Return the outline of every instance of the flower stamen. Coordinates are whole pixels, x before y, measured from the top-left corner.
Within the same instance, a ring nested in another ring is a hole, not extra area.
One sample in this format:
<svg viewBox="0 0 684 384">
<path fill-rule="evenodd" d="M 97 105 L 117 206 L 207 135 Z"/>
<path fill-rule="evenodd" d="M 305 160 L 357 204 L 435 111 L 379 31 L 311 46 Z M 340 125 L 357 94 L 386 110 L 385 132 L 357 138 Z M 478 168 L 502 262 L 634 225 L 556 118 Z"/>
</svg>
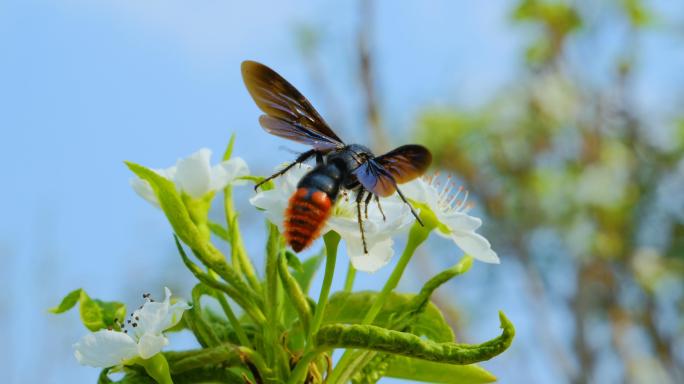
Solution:
<svg viewBox="0 0 684 384">
<path fill-rule="evenodd" d="M 452 175 L 447 176 L 443 186 L 438 177 L 440 173 L 437 172 L 433 175 L 423 177 L 428 184 L 432 186 L 437 193 L 437 206 L 446 213 L 465 212 L 471 209 L 474 205 L 467 202 L 469 195 L 469 191 L 465 189 L 462 185 L 457 186 L 455 182 L 452 179 Z M 460 195 L 464 192 L 463 198 L 459 199 Z"/>
</svg>

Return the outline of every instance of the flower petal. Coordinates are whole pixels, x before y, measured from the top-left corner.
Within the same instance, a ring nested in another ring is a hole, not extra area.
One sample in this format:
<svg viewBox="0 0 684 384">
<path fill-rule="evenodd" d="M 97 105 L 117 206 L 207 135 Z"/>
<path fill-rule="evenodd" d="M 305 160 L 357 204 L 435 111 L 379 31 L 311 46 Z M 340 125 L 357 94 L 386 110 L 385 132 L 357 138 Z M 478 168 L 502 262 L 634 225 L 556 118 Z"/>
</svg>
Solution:
<svg viewBox="0 0 684 384">
<path fill-rule="evenodd" d="M 249 171 L 247 164 L 242 158 L 235 157 L 213 166 L 211 170 L 211 175 L 210 190 L 220 190 L 226 187 L 227 185 L 232 184 L 238 185 L 245 184 L 244 180 L 235 181 L 236 178 L 248 175 Z"/>
<path fill-rule="evenodd" d="M 140 339 L 137 347 L 137 351 L 140 356 L 144 359 L 148 359 L 153 356 L 160 352 L 162 348 L 168 344 L 168 339 L 164 336 L 160 334 L 156 334 L 146 333 Z"/>
<path fill-rule="evenodd" d="M 453 232 L 467 232 L 474 231 L 482 225 L 482 220 L 476 217 L 468 215 L 467 213 L 461 212 L 450 212 L 446 214 L 441 212 L 437 212 L 437 216 L 440 221 L 444 224 Z"/>
<path fill-rule="evenodd" d="M 355 269 L 366 272 L 374 272 L 389 263 L 394 253 L 393 247 L 393 241 L 390 237 L 367 244 L 369 245 L 368 254 L 364 254 L 363 247 L 360 237 L 351 238 L 345 239 L 348 254 L 351 262 Z"/>
<path fill-rule="evenodd" d="M 135 341 L 128 335 L 121 332 L 106 330 L 101 330 L 94 333 L 90 333 L 82 337 L 78 342 L 73 345 L 74 349 L 74 355 L 80 364 L 103 368 L 119 365 L 137 356 L 138 350 Z"/>
<path fill-rule="evenodd" d="M 358 222 L 355 204 L 340 200 L 336 209 L 337 214 L 331 217 L 328 222 L 328 227 L 338 232 L 345 242 L 350 260 L 356 269 L 367 272 L 374 272 L 389 262 L 394 254 L 392 236 L 406 230 L 410 226 L 412 219 L 408 206 L 397 199 L 390 197 L 381 201 L 385 216 L 385 220 L 374 202 L 370 204 L 367 218 L 363 217 L 364 232 L 369 253 L 364 255 L 362 239 Z M 349 212 L 353 210 L 353 215 Z"/>
<path fill-rule="evenodd" d="M 184 311 L 190 307 L 185 301 L 179 300 L 171 306 L 171 289 L 164 287 L 165 296 L 164 301 L 160 302 L 154 301 L 148 302 L 143 305 L 142 309 L 136 310 L 133 314 L 138 320 L 138 326 L 134 328 L 135 335 L 139 337 L 148 333 L 159 334 L 175 325 L 180 321 Z"/>
<path fill-rule="evenodd" d="M 186 158 L 178 160 L 176 167 L 175 181 L 178 188 L 194 198 L 201 198 L 211 190 L 211 169 L 210 162 L 211 150 L 203 148 Z"/>
<path fill-rule="evenodd" d="M 179 300 L 171 305 L 170 302 L 171 292 L 168 287 L 165 287 L 165 300 L 164 302 L 167 306 L 167 311 L 166 315 L 162 321 L 160 325 L 160 331 L 163 331 L 172 327 L 176 325 L 181 319 L 184 311 L 190 308 L 189 304 L 183 300 Z"/>
<path fill-rule="evenodd" d="M 412 181 L 401 185 L 401 189 L 404 195 L 409 199 L 422 202 L 432 207 L 437 205 L 438 199 L 438 193 L 422 176 Z"/>
<path fill-rule="evenodd" d="M 286 195 L 281 188 L 276 188 L 271 190 L 258 192 L 256 195 L 249 199 L 249 202 L 256 207 L 263 210 L 268 220 L 277 225 L 280 231 L 284 231 L 284 215 L 287 208 L 289 196 Z"/>
<path fill-rule="evenodd" d="M 159 202 L 156 195 L 151 187 L 147 181 L 136 177 L 130 179 L 130 184 L 133 189 L 138 195 L 157 207 L 160 208 Z"/>
<path fill-rule="evenodd" d="M 252 205 L 263 210 L 268 220 L 277 225 L 281 231 L 284 231 L 284 215 L 288 205 L 290 197 L 294 194 L 298 182 L 311 168 L 309 165 L 301 164 L 290 169 L 287 173 L 276 180 L 277 187 L 267 191 L 259 190 L 258 193 L 249 200 Z"/>
<path fill-rule="evenodd" d="M 136 193 L 152 204 L 159 208 L 160 208 L 159 202 L 157 197 L 149 183 L 145 180 L 141 179 L 137 177 L 135 177 L 130 180 L 130 184 Z M 177 167 L 173 166 L 165 169 L 153 169 L 154 172 L 165 178 L 169 180 L 173 180 L 175 176 Z"/>
<path fill-rule="evenodd" d="M 467 254 L 483 262 L 490 263 L 499 264 L 500 262 L 498 255 L 491 249 L 491 245 L 487 239 L 480 235 L 474 232 L 454 232 L 451 237 L 454 242 Z"/>
</svg>

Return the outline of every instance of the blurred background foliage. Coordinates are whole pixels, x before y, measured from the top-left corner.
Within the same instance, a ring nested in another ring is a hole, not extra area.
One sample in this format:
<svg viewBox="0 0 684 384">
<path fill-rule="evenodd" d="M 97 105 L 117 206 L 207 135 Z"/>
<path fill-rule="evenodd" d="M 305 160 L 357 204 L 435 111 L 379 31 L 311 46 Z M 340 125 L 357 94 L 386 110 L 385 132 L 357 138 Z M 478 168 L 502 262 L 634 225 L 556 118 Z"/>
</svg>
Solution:
<svg viewBox="0 0 684 384">
<path fill-rule="evenodd" d="M 591 43 L 604 20 L 592 13 L 598 5 L 591 2 L 571 2 L 524 0 L 512 11 L 512 20 L 522 28 L 535 28 L 524 54 L 526 66 L 516 81 L 479 108 L 465 109 L 455 106 L 429 107 L 421 114 L 414 131 L 417 138 L 434 152 L 438 166 L 459 175 L 467 187 L 475 191 L 488 218 L 486 230 L 498 251 L 521 264 L 527 286 L 520 294 L 529 295 L 540 304 L 532 308 L 529 320 L 540 323 L 550 321 L 541 311 L 553 311 L 560 307 L 572 317 L 571 333 L 547 340 L 537 352 L 557 355 L 552 360 L 572 383 L 603 382 L 596 376 L 596 364 L 607 355 L 613 355 L 626 382 L 683 382 L 683 372 L 684 248 L 684 135 L 681 113 L 664 117 L 663 126 L 655 127 L 647 112 L 635 105 L 633 81 L 640 68 L 639 35 L 652 28 L 665 28 L 658 15 L 652 14 L 644 1 L 628 0 L 615 2 L 613 12 L 619 13 L 624 27 L 623 43 L 598 83 L 583 74 L 592 55 L 573 56 L 573 52 Z M 573 280 L 570 292 L 559 292 L 555 283 L 558 278 Z M 610 342 L 603 344 L 592 342 L 597 331 L 610 333 Z M 668 139 L 659 143 L 654 137 L 656 129 L 664 129 Z M 554 324 L 538 324 L 541 330 Z M 553 270 L 562 263 L 562 273 Z M 553 245 L 543 241 L 553 237 Z"/>
<path fill-rule="evenodd" d="M 648 8 L 648 2 L 637 0 L 586 2 L 543 0 L 520 0 L 511 10 L 510 21 L 528 35 L 525 48 L 519 53 L 525 62 L 515 80 L 477 107 L 457 105 L 425 106 L 418 116 L 411 134 L 433 151 L 436 167 L 450 173 L 477 195 L 478 210 L 486 217 L 484 229 L 505 263 L 519 263 L 523 284 L 518 295 L 529 296 L 528 316 L 534 336 L 534 353 L 548 356 L 545 363 L 570 383 L 604 382 L 671 383 L 684 381 L 684 160 L 684 108 L 656 119 L 636 101 L 634 80 L 643 65 L 640 35 L 653 31 L 678 34 L 678 29 Z M 368 33 L 374 14 L 371 0 L 360 6 L 362 23 L 358 36 L 359 73 L 365 96 L 367 124 L 372 130 L 373 149 L 392 147 L 383 126 L 374 85 L 379 71 L 374 66 Z M 315 56 L 316 32 L 302 27 L 299 37 L 303 54 L 309 64 L 312 77 L 322 82 Z M 441 292 L 437 300 L 456 324 L 460 321 L 454 293 Z M 603 47 L 597 40 L 606 29 L 618 35 L 619 46 Z M 601 49 L 612 51 L 604 67 L 597 71 L 591 60 Z M 570 326 L 556 326 L 552 319 L 560 314 Z M 526 381 L 502 375 L 502 382 Z M 414 270 L 423 275 L 426 266 Z M 426 257 L 417 262 L 431 263 Z"/>
</svg>

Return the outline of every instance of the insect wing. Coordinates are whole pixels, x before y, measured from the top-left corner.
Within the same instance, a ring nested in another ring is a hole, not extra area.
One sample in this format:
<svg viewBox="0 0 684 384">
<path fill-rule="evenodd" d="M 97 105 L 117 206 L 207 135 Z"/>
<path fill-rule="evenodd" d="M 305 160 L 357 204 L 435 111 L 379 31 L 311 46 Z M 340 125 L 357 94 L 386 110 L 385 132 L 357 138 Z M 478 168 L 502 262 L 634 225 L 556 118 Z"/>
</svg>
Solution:
<svg viewBox="0 0 684 384">
<path fill-rule="evenodd" d="M 277 118 L 272 117 L 268 115 L 260 115 L 259 122 L 263 129 L 269 133 L 277 136 L 311 146 L 315 149 L 322 152 L 327 152 L 340 146 L 340 144 L 331 141 L 326 137 L 322 136 L 296 125 Z"/>
<path fill-rule="evenodd" d="M 422 175 L 427 169 L 431 163 L 432 159 L 431 153 L 425 147 L 418 145 L 406 145 L 397 148 L 383 155 L 370 160 L 366 162 L 357 168 L 354 173 L 360 183 L 368 190 L 379 196 L 384 197 L 390 196 L 396 189 L 396 185 L 410 181 Z"/>
<path fill-rule="evenodd" d="M 396 182 L 389 173 L 373 160 L 369 160 L 353 171 L 353 172 L 357 179 L 365 189 L 381 197 L 387 197 L 393 194 L 396 189 Z"/>
<path fill-rule="evenodd" d="M 373 159 L 388 172 L 398 184 L 406 183 L 422 175 L 428 168 L 432 161 L 432 156 L 428 149 L 420 145 L 411 144 L 399 147 L 385 154 Z"/>
<path fill-rule="evenodd" d="M 253 61 L 244 61 L 241 67 L 243 79 L 247 89 L 257 105 L 267 115 L 260 118 L 260 123 L 265 130 L 272 134 L 312 146 L 316 149 L 324 151 L 343 146 L 343 142 L 332 130 L 304 96 L 293 86 L 269 67 Z"/>
</svg>

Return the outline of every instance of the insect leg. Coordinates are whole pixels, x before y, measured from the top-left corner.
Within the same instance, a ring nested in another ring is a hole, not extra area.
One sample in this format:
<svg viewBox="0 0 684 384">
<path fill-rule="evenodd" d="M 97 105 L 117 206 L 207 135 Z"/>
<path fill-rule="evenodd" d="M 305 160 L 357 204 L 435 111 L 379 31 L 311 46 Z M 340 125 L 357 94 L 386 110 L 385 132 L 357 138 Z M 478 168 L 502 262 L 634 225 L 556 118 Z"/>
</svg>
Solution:
<svg viewBox="0 0 684 384">
<path fill-rule="evenodd" d="M 368 219 L 368 209 L 369 203 L 374 195 L 374 194 L 371 193 L 369 191 L 368 194 L 364 202 L 365 216 L 366 219 Z"/>
<path fill-rule="evenodd" d="M 270 176 L 261 181 L 254 186 L 255 191 L 262 185 L 267 182 L 284 174 L 289 170 L 296 165 L 304 162 L 314 155 L 318 155 L 319 151 L 318 153 L 314 148 L 301 154 L 296 158 L 294 162 L 288 165 L 284 168 Z"/>
<path fill-rule="evenodd" d="M 363 220 L 361 210 L 361 202 L 362 202 L 365 190 L 363 189 L 362 189 L 358 192 L 356 200 L 357 208 L 357 216 L 363 245 L 364 253 L 364 254 L 368 254 L 366 242 L 365 235 L 363 227 Z"/>
<path fill-rule="evenodd" d="M 380 212 L 382 214 L 383 220 L 384 221 L 386 221 L 386 217 L 383 210 L 382 209 L 378 195 L 374 195 L 375 201 L 376 202 Z"/>
<path fill-rule="evenodd" d="M 421 225 L 422 226 L 424 226 L 424 224 L 418 215 L 415 211 L 413 207 L 410 203 L 405 197 L 398 186 L 393 176 L 387 172 L 387 171 L 380 167 L 379 171 L 384 175 L 390 179 L 394 186 L 396 191 L 404 203 L 406 203 L 409 207 L 411 211 L 411 212 L 416 219 Z"/>
<path fill-rule="evenodd" d="M 410 203 L 405 197 L 398 187 L 396 187 L 396 190 L 401 199 L 408 205 L 413 215 L 421 225 L 422 226 L 424 226 L 424 224 L 417 213 L 415 211 L 413 207 Z"/>
</svg>

